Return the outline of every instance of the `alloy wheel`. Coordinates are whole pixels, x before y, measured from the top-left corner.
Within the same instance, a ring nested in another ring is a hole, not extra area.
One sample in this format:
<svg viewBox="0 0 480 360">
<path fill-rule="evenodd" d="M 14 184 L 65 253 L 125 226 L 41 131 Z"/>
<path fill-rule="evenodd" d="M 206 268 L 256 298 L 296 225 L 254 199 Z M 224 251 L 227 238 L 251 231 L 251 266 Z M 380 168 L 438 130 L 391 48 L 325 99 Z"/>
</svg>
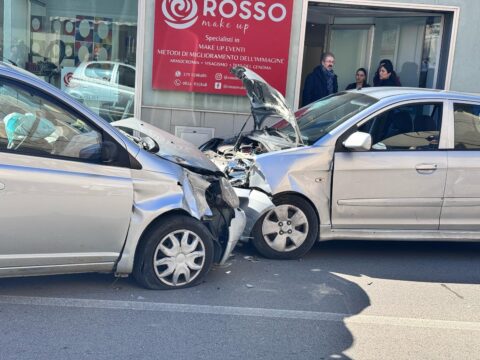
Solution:
<svg viewBox="0 0 480 360">
<path fill-rule="evenodd" d="M 262 224 L 262 232 L 265 242 L 273 249 L 279 252 L 287 252 L 292 251 L 300 247 L 305 241 L 307 237 L 309 228 L 307 217 L 302 210 L 295 206 L 287 204 L 279 205 L 267 213 Z"/>
</svg>

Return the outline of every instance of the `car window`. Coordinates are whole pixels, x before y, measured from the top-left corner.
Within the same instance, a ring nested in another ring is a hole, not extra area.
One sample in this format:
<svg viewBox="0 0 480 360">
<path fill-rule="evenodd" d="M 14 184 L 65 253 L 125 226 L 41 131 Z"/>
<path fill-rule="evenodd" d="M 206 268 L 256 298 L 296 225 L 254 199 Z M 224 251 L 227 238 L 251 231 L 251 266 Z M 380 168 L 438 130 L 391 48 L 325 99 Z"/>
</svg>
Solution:
<svg viewBox="0 0 480 360">
<path fill-rule="evenodd" d="M 118 79 L 119 85 L 130 87 L 134 88 L 135 84 L 135 70 L 134 70 L 129 67 L 121 65 L 119 65 L 118 75 Z"/>
<path fill-rule="evenodd" d="M 101 162 L 101 156 L 102 134 L 75 115 L 66 111 L 39 94 L 8 82 L 1 82 L 0 87 L 0 151 L 3 151 L 42 156 L 55 156 L 91 162 Z"/>
<path fill-rule="evenodd" d="M 109 63 L 92 63 L 88 65 L 87 65 L 85 69 L 85 76 L 93 79 L 102 80 L 110 82 L 112 77 L 114 64 Z"/>
<path fill-rule="evenodd" d="M 457 150 L 476 150 L 480 149 L 480 105 L 464 104 L 454 104 L 454 133 L 455 131 L 454 140 L 455 144 L 454 147 Z"/>
<path fill-rule="evenodd" d="M 440 134 L 442 114 L 442 103 L 428 103 L 426 104 L 416 104 L 406 105 L 391 109 L 376 116 L 363 125 L 359 127 L 359 131 L 369 133 L 372 138 L 372 150 L 434 150 L 438 149 Z"/>
</svg>

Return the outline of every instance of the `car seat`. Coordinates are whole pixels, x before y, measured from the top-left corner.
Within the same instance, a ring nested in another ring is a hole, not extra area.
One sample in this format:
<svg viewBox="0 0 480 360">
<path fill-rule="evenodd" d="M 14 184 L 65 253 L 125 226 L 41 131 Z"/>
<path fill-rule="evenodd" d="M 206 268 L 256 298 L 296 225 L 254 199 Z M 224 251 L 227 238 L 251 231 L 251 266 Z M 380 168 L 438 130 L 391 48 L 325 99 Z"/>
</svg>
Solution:
<svg viewBox="0 0 480 360">
<path fill-rule="evenodd" d="M 412 132 L 414 131 L 412 121 L 412 119 L 408 111 L 403 110 L 393 111 L 388 114 L 387 121 L 388 126 L 387 127 L 386 134 L 384 138 L 389 138 L 401 134 Z"/>
<path fill-rule="evenodd" d="M 415 117 L 414 124 L 414 131 L 418 132 L 425 131 L 438 131 L 437 123 L 436 122 L 431 116 L 427 115 L 418 115 Z"/>
</svg>

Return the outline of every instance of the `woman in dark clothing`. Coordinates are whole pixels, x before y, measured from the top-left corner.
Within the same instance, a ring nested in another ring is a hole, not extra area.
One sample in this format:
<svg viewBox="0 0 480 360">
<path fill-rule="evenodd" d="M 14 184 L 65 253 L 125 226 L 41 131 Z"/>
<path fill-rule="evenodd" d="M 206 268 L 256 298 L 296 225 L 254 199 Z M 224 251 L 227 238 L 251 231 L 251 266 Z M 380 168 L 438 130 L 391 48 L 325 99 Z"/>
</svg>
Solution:
<svg viewBox="0 0 480 360">
<path fill-rule="evenodd" d="M 362 68 L 358 68 L 356 72 L 355 78 L 356 82 L 354 83 L 349 84 L 346 88 L 346 90 L 350 90 L 355 89 L 359 90 L 365 87 L 370 87 L 366 80 L 367 78 L 367 73 L 366 69 Z"/>
<path fill-rule="evenodd" d="M 401 86 L 401 85 L 391 63 L 383 63 L 380 66 L 378 70 L 379 80 L 378 84 L 375 86 Z"/>
<path fill-rule="evenodd" d="M 400 82 L 399 78 L 396 73 L 393 69 L 393 65 L 391 61 L 388 59 L 382 59 L 376 72 L 373 81 L 374 86 L 402 86 Z M 386 81 L 388 82 L 382 81 L 386 79 L 381 79 L 379 74 L 382 67 L 390 74 L 392 75 L 387 76 L 387 78 L 392 80 Z"/>
</svg>

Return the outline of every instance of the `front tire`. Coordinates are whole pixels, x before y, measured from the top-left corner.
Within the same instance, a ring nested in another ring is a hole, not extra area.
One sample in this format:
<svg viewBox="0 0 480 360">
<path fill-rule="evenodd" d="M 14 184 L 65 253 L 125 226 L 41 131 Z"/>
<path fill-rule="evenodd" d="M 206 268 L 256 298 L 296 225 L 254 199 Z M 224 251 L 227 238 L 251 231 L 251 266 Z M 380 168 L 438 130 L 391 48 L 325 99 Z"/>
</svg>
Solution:
<svg viewBox="0 0 480 360">
<path fill-rule="evenodd" d="M 272 199 L 275 207 L 259 219 L 254 226 L 252 232 L 254 246 L 260 254 L 268 258 L 275 259 L 298 259 L 307 253 L 318 238 L 319 221 L 316 212 L 310 203 L 300 197 L 291 195 L 282 195 Z"/>
<path fill-rule="evenodd" d="M 145 287 L 151 289 L 178 289 L 193 286 L 199 283 L 209 271 L 213 263 L 214 249 L 212 238 L 205 226 L 196 219 L 183 215 L 167 216 L 145 235 L 145 239 L 137 251 L 133 273 L 136 280 Z"/>
</svg>

